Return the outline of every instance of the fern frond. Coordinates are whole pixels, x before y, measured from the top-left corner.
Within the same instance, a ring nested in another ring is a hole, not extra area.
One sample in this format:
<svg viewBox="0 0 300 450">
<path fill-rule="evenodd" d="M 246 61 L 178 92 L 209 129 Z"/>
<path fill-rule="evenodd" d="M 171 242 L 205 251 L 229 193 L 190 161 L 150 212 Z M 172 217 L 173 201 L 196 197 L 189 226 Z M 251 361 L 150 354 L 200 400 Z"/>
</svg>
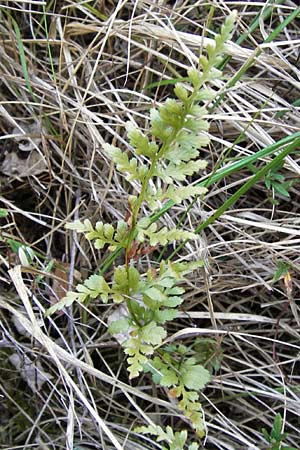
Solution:
<svg viewBox="0 0 300 450">
<path fill-rule="evenodd" d="M 160 164 L 158 164 L 154 172 L 155 176 L 161 178 L 164 182 L 168 184 L 172 184 L 174 180 L 180 181 L 184 181 L 188 175 L 190 176 L 199 171 L 205 169 L 207 165 L 207 161 L 203 160 L 199 160 L 195 161 L 190 161 L 187 163 L 182 162 L 179 164 L 175 164 L 171 163 L 164 167 Z"/>
<path fill-rule="evenodd" d="M 94 229 L 89 219 L 86 219 L 82 223 L 79 219 L 73 222 L 66 225 L 66 228 L 69 229 L 75 230 L 79 233 L 84 233 L 86 238 L 90 241 L 95 241 L 94 245 L 96 249 L 101 249 L 107 244 L 113 247 L 118 246 L 126 247 L 129 230 L 127 223 L 123 220 L 119 220 L 117 226 L 116 232 L 114 228 L 111 224 L 105 224 L 102 222 L 97 222 Z"/>
<path fill-rule="evenodd" d="M 193 426 L 199 437 L 203 437 L 205 434 L 205 426 L 203 418 L 202 406 L 199 401 L 199 393 L 192 391 L 188 391 L 181 385 L 180 388 L 174 389 L 177 397 L 181 396 L 181 400 L 178 403 L 178 407 L 191 422 Z"/>
<path fill-rule="evenodd" d="M 120 149 L 110 144 L 106 143 L 102 145 L 106 155 L 115 163 L 118 170 L 126 175 L 126 179 L 129 181 L 136 180 L 142 180 L 149 169 L 145 165 L 141 164 L 138 165 L 138 160 L 134 157 L 130 159 L 129 158 L 126 152 L 124 152 Z"/>
<path fill-rule="evenodd" d="M 157 325 L 153 320 L 146 325 L 142 327 L 137 328 L 136 331 L 131 333 L 133 336 L 123 344 L 125 348 L 124 352 L 129 356 L 127 360 L 129 365 L 128 370 L 130 374 L 129 378 L 131 379 L 136 377 L 140 372 L 144 370 L 144 366 L 147 362 L 149 358 L 154 352 L 154 346 L 160 345 L 165 338 L 167 334 L 163 327 L 157 326 Z"/>
<path fill-rule="evenodd" d="M 140 230 L 139 235 L 139 239 L 143 238 L 145 234 L 149 238 L 151 246 L 156 246 L 157 244 L 164 245 L 170 242 L 177 241 L 192 239 L 197 238 L 197 235 L 191 232 L 182 230 L 175 228 L 169 230 L 165 227 L 157 231 L 157 224 L 153 223 L 149 228 L 144 230 Z"/>
<path fill-rule="evenodd" d="M 166 201 L 171 200 L 176 204 L 180 204 L 184 200 L 198 196 L 202 196 L 207 192 L 207 188 L 199 186 L 186 186 L 176 187 L 171 183 L 166 190 L 158 189 L 155 194 L 152 189 L 153 188 L 148 188 L 145 196 L 145 200 L 152 211 L 160 207 L 160 205 Z M 140 228 L 139 223 L 137 228 Z"/>
<path fill-rule="evenodd" d="M 168 425 L 165 432 L 160 426 L 153 426 L 149 425 L 151 426 L 136 427 L 135 432 L 143 434 L 151 434 L 156 436 L 156 442 L 166 441 L 169 447 L 167 448 L 163 446 L 161 450 L 184 450 L 187 438 L 187 430 L 177 431 L 174 433 L 173 429 Z M 198 450 L 199 448 L 197 443 L 194 442 L 188 446 L 188 450 Z"/>
<path fill-rule="evenodd" d="M 138 128 L 133 126 L 129 121 L 126 125 L 127 133 L 129 140 L 130 145 L 134 148 L 136 154 L 145 156 L 151 159 L 154 157 L 158 150 L 158 145 L 154 142 L 149 142 L 148 137 L 141 132 Z"/>
<path fill-rule="evenodd" d="M 77 219 L 77 220 L 74 221 L 66 224 L 66 229 L 74 230 L 78 233 L 88 233 L 93 231 L 94 229 L 89 219 L 85 219 L 83 222 Z"/>
<path fill-rule="evenodd" d="M 46 316 L 49 316 L 56 312 L 65 308 L 72 305 L 76 301 L 82 303 L 90 299 L 94 299 L 100 297 L 104 303 L 107 303 L 109 294 L 111 290 L 103 277 L 99 275 L 93 274 L 89 278 L 85 280 L 83 284 L 78 284 L 76 287 L 76 291 L 69 291 L 61 300 L 50 307 L 46 312 Z"/>
<path fill-rule="evenodd" d="M 180 203 L 184 200 L 189 198 L 192 197 L 203 195 L 207 192 L 207 188 L 199 186 L 191 186 L 175 187 L 174 185 L 170 185 L 165 193 L 165 197 L 171 200 L 176 204 Z"/>
<path fill-rule="evenodd" d="M 136 268 L 132 266 L 127 270 L 125 266 L 118 266 L 115 270 L 111 289 L 112 297 L 115 303 L 121 303 L 125 297 L 133 297 L 136 293 L 141 291 L 142 286 L 142 282 L 140 278 L 140 274 Z"/>
<path fill-rule="evenodd" d="M 230 38 L 232 34 L 237 15 L 237 11 L 233 11 L 226 19 L 224 23 L 221 28 L 220 34 L 216 35 L 213 44 L 207 46 L 207 57 L 203 55 L 200 56 L 199 61 L 203 71 L 200 81 L 200 85 L 207 81 L 212 80 L 216 78 L 221 78 L 222 72 L 214 67 L 219 65 L 222 61 L 223 55 L 226 50 L 226 43 Z M 198 88 L 200 87 L 198 84 Z"/>
</svg>

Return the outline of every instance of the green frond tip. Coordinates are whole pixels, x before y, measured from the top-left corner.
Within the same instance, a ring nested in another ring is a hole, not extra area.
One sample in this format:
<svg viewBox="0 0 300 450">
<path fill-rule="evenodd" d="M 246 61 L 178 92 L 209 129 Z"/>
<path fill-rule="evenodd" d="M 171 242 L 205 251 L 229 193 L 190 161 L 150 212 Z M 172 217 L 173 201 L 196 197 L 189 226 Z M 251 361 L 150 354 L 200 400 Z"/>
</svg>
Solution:
<svg viewBox="0 0 300 450">
<path fill-rule="evenodd" d="M 196 359 L 191 357 L 185 360 L 182 364 L 180 368 L 182 379 L 183 384 L 189 389 L 194 390 L 202 390 L 211 379 L 210 372 L 201 365 L 196 363 Z"/>
<path fill-rule="evenodd" d="M 187 438 L 187 430 L 177 431 L 174 433 L 173 429 L 169 426 L 166 427 L 166 431 L 164 431 L 162 427 L 154 425 L 155 426 L 149 425 L 151 426 L 144 426 L 135 428 L 135 433 L 146 434 L 151 434 L 156 436 L 156 441 L 159 442 L 165 441 L 168 445 L 168 448 L 163 446 L 162 449 L 165 450 L 184 450 Z M 188 450 L 198 450 L 199 448 L 197 443 L 193 442 L 188 446 Z"/>
<path fill-rule="evenodd" d="M 215 68 L 222 60 L 223 55 L 226 50 L 226 42 L 230 39 L 233 32 L 236 19 L 237 15 L 237 11 L 233 11 L 226 19 L 220 30 L 220 34 L 217 35 L 212 43 L 207 45 L 206 49 L 207 53 L 207 56 L 201 55 L 199 59 L 199 63 L 202 69 L 202 72 L 198 72 L 195 68 L 189 70 L 188 74 L 189 78 L 195 89 L 199 90 L 203 83 L 221 77 L 222 72 Z"/>
<path fill-rule="evenodd" d="M 167 334 L 163 327 L 159 326 L 153 321 L 141 327 L 137 327 L 134 331 L 131 332 L 131 338 L 126 341 L 123 345 L 125 354 L 127 354 L 128 370 L 130 379 L 137 377 L 144 369 L 144 367 L 150 357 L 154 352 L 154 346 L 160 345 L 165 338 Z"/>
<path fill-rule="evenodd" d="M 157 231 L 157 224 L 153 223 L 149 228 L 144 230 L 140 230 L 138 238 L 142 241 L 145 234 L 149 238 L 151 246 L 156 246 L 157 244 L 164 245 L 174 241 L 181 241 L 193 239 L 197 239 L 197 235 L 195 233 L 175 228 L 169 230 L 165 227 Z"/>
<path fill-rule="evenodd" d="M 77 284 L 75 292 L 70 291 L 58 302 L 53 305 L 46 311 L 45 316 L 47 317 L 58 311 L 70 306 L 76 301 L 82 303 L 90 299 L 94 299 L 100 297 L 104 303 L 107 303 L 110 292 L 110 288 L 103 277 L 99 275 L 93 274 L 89 278 L 85 280 L 83 284 Z"/>
<path fill-rule="evenodd" d="M 147 136 L 142 133 L 139 129 L 131 124 L 129 121 L 126 125 L 127 133 L 129 140 L 130 145 L 134 148 L 136 154 L 145 156 L 151 159 L 154 157 L 158 150 L 158 146 L 154 142 L 150 142 Z"/>
<path fill-rule="evenodd" d="M 147 345 L 143 343 L 141 338 L 137 333 L 137 336 L 132 337 L 124 343 L 124 353 L 128 355 L 127 361 L 128 365 L 129 378 L 132 379 L 138 376 L 141 371 L 142 373 L 144 364 L 148 361 L 148 357 L 153 354 L 154 350 L 151 345 Z"/>
<path fill-rule="evenodd" d="M 93 231 L 93 227 L 89 219 L 85 219 L 82 223 L 82 221 L 78 219 L 74 221 L 65 225 L 66 230 L 67 229 L 76 231 L 78 233 L 87 233 Z"/>
<path fill-rule="evenodd" d="M 66 225 L 66 228 L 77 231 L 79 233 L 84 233 L 86 238 L 90 241 L 94 241 L 94 247 L 97 249 L 101 249 L 107 244 L 113 248 L 117 246 L 125 247 L 127 243 L 127 238 L 129 231 L 127 223 L 123 220 L 119 220 L 117 226 L 117 230 L 110 224 L 105 224 L 101 221 L 97 222 L 94 228 L 89 219 L 85 219 L 83 222 L 79 220 L 75 220 L 75 221 Z"/>
<path fill-rule="evenodd" d="M 233 10 L 226 18 L 224 23 L 221 28 L 221 33 L 220 33 L 222 37 L 224 42 L 228 41 L 231 38 L 234 28 L 237 18 L 238 14 L 237 10 Z"/>
<path fill-rule="evenodd" d="M 129 181 L 136 180 L 141 180 L 145 175 L 147 171 L 147 167 L 142 164 L 138 164 L 137 158 L 129 158 L 126 152 L 124 152 L 120 149 L 110 144 L 106 143 L 102 145 L 105 153 L 116 165 L 118 170 L 126 175 L 126 179 Z"/>
<path fill-rule="evenodd" d="M 64 297 L 58 302 L 52 305 L 51 307 L 46 310 L 45 315 L 46 318 L 50 316 L 56 312 L 61 310 L 72 305 L 77 299 L 78 301 L 78 293 L 76 292 L 68 292 L 66 296 Z"/>
</svg>

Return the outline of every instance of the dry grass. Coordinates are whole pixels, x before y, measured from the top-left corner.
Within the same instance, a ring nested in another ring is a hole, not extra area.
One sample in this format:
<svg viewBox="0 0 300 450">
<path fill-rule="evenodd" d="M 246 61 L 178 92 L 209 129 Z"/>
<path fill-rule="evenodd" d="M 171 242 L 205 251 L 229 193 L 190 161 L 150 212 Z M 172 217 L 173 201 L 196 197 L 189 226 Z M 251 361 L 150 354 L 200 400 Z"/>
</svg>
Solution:
<svg viewBox="0 0 300 450">
<path fill-rule="evenodd" d="M 190 1 L 100 1 L 83 2 L 69 1 L 3 1 L 0 11 L 1 131 L 1 207 L 9 210 L 9 215 L 1 220 L 1 327 L 0 412 L 1 416 L 0 447 L 4 449 L 160 449 L 160 445 L 133 432 L 135 426 L 147 423 L 170 424 L 177 430 L 187 426 L 163 390 L 157 390 L 146 376 L 133 384 L 128 383 L 123 352 L 106 331 L 106 319 L 113 306 L 104 306 L 95 301 L 85 313 L 77 308 L 52 320 L 44 320 L 43 314 L 49 303 L 58 300 L 64 290 L 94 271 L 108 254 L 95 252 L 84 239 L 64 230 L 65 223 L 77 217 L 114 222 L 125 215 L 128 190 L 135 189 L 122 179 L 102 154 L 102 143 L 112 141 L 126 149 L 125 122 L 130 120 L 147 129 L 149 108 L 172 95 L 172 84 L 146 89 L 151 83 L 185 76 L 185 70 L 194 64 L 230 9 L 238 8 L 239 18 L 233 42 L 228 45 L 229 60 L 223 80 L 215 83 L 225 94 L 223 101 L 211 114 L 211 146 L 203 152 L 211 171 L 234 158 L 251 154 L 298 130 L 300 122 L 299 101 L 299 18 L 294 19 L 271 42 L 260 45 L 296 8 L 296 2 L 275 2 L 268 20 L 261 19 L 268 2 Z M 273 205 L 265 184 L 260 182 L 204 232 L 197 243 L 190 243 L 180 256 L 205 258 L 208 270 L 192 278 L 181 318 L 172 328 L 173 338 L 188 344 L 198 336 L 216 337 L 223 354 L 222 365 L 201 397 L 207 425 L 207 438 L 201 445 L 208 449 L 267 449 L 260 428 L 270 429 L 277 411 L 284 419 L 287 445 L 300 448 L 299 345 L 300 330 L 299 307 L 300 228 L 299 195 L 299 152 L 287 157 L 282 172 L 288 180 L 295 180 L 288 198 L 275 194 L 279 204 Z M 247 167 L 211 187 L 203 203 L 197 202 L 189 212 L 184 227 L 194 228 L 210 213 L 216 210 L 252 173 Z M 15 243 L 25 244 L 37 253 L 31 268 L 20 269 Z M 234 43 L 260 12 L 259 27 L 240 45 Z M 175 223 L 186 208 L 171 209 L 161 220 L 165 224 Z M 286 277 L 274 282 L 278 260 L 288 265 L 291 281 Z M 227 84 L 243 67 L 248 68 L 229 89 Z M 207 24 L 211 7 L 215 8 L 213 20 Z M 32 371 L 24 375 L 26 364 Z"/>
</svg>

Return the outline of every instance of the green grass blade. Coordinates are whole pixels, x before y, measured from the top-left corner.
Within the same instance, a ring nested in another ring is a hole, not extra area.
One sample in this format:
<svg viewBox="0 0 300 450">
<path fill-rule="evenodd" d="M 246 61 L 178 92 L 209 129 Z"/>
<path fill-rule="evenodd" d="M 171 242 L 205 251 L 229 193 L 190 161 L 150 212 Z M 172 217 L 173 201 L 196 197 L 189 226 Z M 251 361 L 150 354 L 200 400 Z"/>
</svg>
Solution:
<svg viewBox="0 0 300 450">
<path fill-rule="evenodd" d="M 300 146 L 300 136 L 294 142 L 284 148 L 274 159 L 259 170 L 258 170 L 256 174 L 238 189 L 230 198 L 228 198 L 220 208 L 206 220 L 197 227 L 195 231 L 198 234 L 214 222 L 220 217 L 243 195 L 252 187 L 259 181 L 263 179 L 268 172 L 273 169 L 290 153 L 296 148 Z M 187 241 L 185 241 L 178 246 L 172 253 L 168 258 L 169 259 L 173 257 L 176 253 L 184 247 Z"/>
<path fill-rule="evenodd" d="M 241 45 L 247 38 L 247 37 L 257 29 L 259 25 L 259 21 L 261 20 L 261 13 L 258 13 L 254 19 L 249 26 L 249 31 L 244 33 L 236 40 L 236 44 Z M 178 82 L 183 82 L 188 80 L 187 76 L 180 78 L 174 78 L 151 83 L 146 86 L 144 90 L 150 90 L 154 88 L 168 85 L 172 84 L 176 84 Z M 264 9 L 263 16 L 263 20 L 267 20 L 271 16 L 274 6 L 273 4 Z M 223 70 L 230 60 L 231 60 L 232 56 L 228 56 L 224 58 L 224 59 L 218 67 L 219 70 L 223 71 Z M 275 5 L 283 3 L 283 0 L 275 0 Z"/>
<path fill-rule="evenodd" d="M 208 187 L 229 175 L 236 172 L 261 159 L 270 156 L 284 146 L 288 146 L 277 156 L 280 158 L 275 157 L 274 160 L 264 166 L 264 168 L 259 171 L 229 199 L 222 206 L 221 214 L 216 217 L 217 218 L 239 198 L 244 192 L 242 191 L 246 188 L 245 193 L 254 184 L 262 178 L 268 171 L 274 167 L 288 154 L 295 148 L 300 145 L 300 132 L 296 132 L 261 150 L 247 157 L 241 159 L 224 168 L 221 169 L 198 184 L 198 186 L 204 186 Z M 104 274 L 108 269 L 116 258 L 121 253 L 122 249 L 121 247 L 115 250 L 104 262 L 100 269 L 100 274 Z M 151 216 L 151 221 L 152 223 L 156 221 L 171 208 L 174 206 L 174 202 L 169 201 L 157 212 Z M 212 222 L 208 223 L 204 222 L 195 230 L 199 233 Z M 186 243 L 186 241 L 174 250 L 173 254 L 177 253 Z M 198 228 L 203 226 L 204 223 L 206 225 L 198 231 Z M 219 209 L 215 214 L 221 210 Z M 286 154 L 282 152 L 287 152 Z M 226 208 L 224 209 L 225 204 Z"/>
<path fill-rule="evenodd" d="M 251 23 L 250 23 L 248 31 L 244 33 L 236 40 L 236 44 L 240 45 L 247 39 L 249 35 L 255 31 L 259 26 L 259 23 L 261 19 L 261 16 L 263 16 L 263 20 L 266 21 L 271 15 L 273 11 L 274 5 L 278 5 L 283 3 L 283 0 L 279 0 L 275 2 L 274 3 L 274 4 L 267 7 L 263 12 L 263 15 L 260 11 Z M 231 59 L 232 58 L 231 56 L 227 56 L 222 62 L 218 68 L 222 71 Z"/>
<path fill-rule="evenodd" d="M 26 57 L 21 34 L 19 26 L 15 19 L 6 11 L 6 15 L 7 13 L 9 15 L 13 25 L 16 37 L 17 44 L 19 53 L 20 61 L 26 86 L 28 90 L 32 96 L 33 100 L 36 101 L 35 97 L 31 84 L 27 65 L 26 61 Z"/>
<path fill-rule="evenodd" d="M 282 147 L 285 145 L 292 143 L 296 140 L 300 139 L 300 131 L 286 137 L 271 145 L 247 157 L 241 159 L 233 163 L 226 167 L 219 170 L 215 173 L 204 180 L 197 185 L 202 186 L 208 187 L 219 181 L 229 175 L 236 172 L 261 159 L 272 155 Z M 175 204 L 169 200 L 158 212 L 153 215 L 153 219 L 156 220 L 160 217 L 171 208 Z"/>
<path fill-rule="evenodd" d="M 264 51 L 259 46 L 253 53 L 253 54 L 231 79 L 226 86 L 227 90 L 233 87 L 240 79 L 244 74 L 253 64 L 262 53 Z M 273 30 L 271 34 L 263 41 L 263 44 L 267 43 L 271 43 L 284 29 L 287 25 L 295 19 L 300 13 L 300 7 L 297 7 L 288 17 Z M 210 112 L 216 108 L 223 100 L 226 94 L 225 92 L 221 94 L 209 110 Z"/>
</svg>

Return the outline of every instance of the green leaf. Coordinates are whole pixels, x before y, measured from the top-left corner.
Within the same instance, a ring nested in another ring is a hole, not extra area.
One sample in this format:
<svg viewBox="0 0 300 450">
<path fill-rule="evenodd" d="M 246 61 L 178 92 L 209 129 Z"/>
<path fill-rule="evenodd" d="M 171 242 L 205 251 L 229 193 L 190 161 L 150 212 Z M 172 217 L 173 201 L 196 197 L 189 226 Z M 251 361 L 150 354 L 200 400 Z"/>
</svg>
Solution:
<svg viewBox="0 0 300 450">
<path fill-rule="evenodd" d="M 169 288 L 173 287 L 177 280 L 175 280 L 171 277 L 164 277 L 160 279 L 156 279 L 156 285 L 167 288 Z M 169 291 L 168 292 L 169 294 Z"/>
<path fill-rule="evenodd" d="M 105 223 L 103 229 L 103 233 L 107 240 L 113 240 L 114 231 L 114 227 L 110 224 Z M 97 230 L 97 225 L 96 228 Z"/>
<path fill-rule="evenodd" d="M 0 218 L 3 218 L 8 216 L 8 211 L 6 209 L 0 208 Z"/>
<path fill-rule="evenodd" d="M 168 127 L 169 126 L 173 128 L 174 130 L 179 129 L 182 127 L 183 121 L 183 105 L 175 100 L 175 99 L 168 98 L 165 103 L 165 104 L 160 107 L 159 110 L 160 117 L 162 121 L 163 124 Z"/>
<path fill-rule="evenodd" d="M 108 301 L 108 296 L 110 292 L 110 288 L 103 277 L 99 275 L 93 274 L 95 275 L 91 275 L 87 280 L 86 279 L 83 285 L 81 284 L 77 285 L 77 291 L 81 293 L 85 293 L 91 298 L 97 298 L 99 295 L 105 303 Z"/>
<path fill-rule="evenodd" d="M 150 426 L 137 427 L 134 431 L 141 434 L 151 434 L 156 436 L 156 442 L 166 441 L 169 445 L 168 449 L 163 445 L 162 450 L 183 450 L 187 439 L 187 431 L 183 430 L 179 432 L 174 433 L 173 429 L 168 425 L 165 432 L 160 426 L 156 426 L 148 425 Z M 199 446 L 194 442 L 188 446 L 188 450 L 198 450 Z"/>
<path fill-rule="evenodd" d="M 165 302 L 163 301 L 167 298 L 165 294 L 158 289 L 154 287 L 150 287 L 145 290 L 144 293 L 146 295 L 157 302 Z"/>
<path fill-rule="evenodd" d="M 199 153 L 198 149 L 202 146 L 197 144 L 201 142 L 201 139 L 198 140 L 195 136 L 187 131 L 182 131 L 177 140 L 176 141 L 176 145 L 169 148 L 164 154 L 164 158 L 170 161 L 176 165 L 180 164 L 182 161 L 187 162 L 194 158 L 198 157 Z"/>
<path fill-rule="evenodd" d="M 184 362 L 180 368 L 183 383 L 188 389 L 195 390 L 202 390 L 205 386 L 211 379 L 211 376 L 208 370 L 201 365 L 194 365 L 192 360 L 194 359 L 190 358 Z"/>
<path fill-rule="evenodd" d="M 188 450 L 199 450 L 199 447 L 197 443 L 193 442 L 193 443 L 189 445 Z"/>
<path fill-rule="evenodd" d="M 168 388 L 177 384 L 178 382 L 178 377 L 175 371 L 171 369 L 166 368 L 162 368 L 161 371 L 162 376 L 161 377 L 158 383 L 162 386 L 164 387 L 168 387 Z"/>
<path fill-rule="evenodd" d="M 126 268 L 122 266 L 118 266 L 115 270 L 114 275 L 114 284 L 118 286 L 118 288 L 124 292 L 126 292 L 126 289 L 128 285 L 128 281 Z"/>
<path fill-rule="evenodd" d="M 282 434 L 281 435 L 282 425 L 282 418 L 280 413 L 277 413 L 274 420 L 273 427 L 271 433 L 271 437 L 277 440 L 281 440 Z"/>
<path fill-rule="evenodd" d="M 141 328 L 141 337 L 146 344 L 156 345 L 160 345 L 165 338 L 166 338 L 167 334 L 166 330 L 162 327 L 155 325 L 157 324 L 153 321 Z"/>
<path fill-rule="evenodd" d="M 182 410 L 185 415 L 191 422 L 199 437 L 203 437 L 205 434 L 205 429 L 202 412 L 201 404 L 197 401 L 199 397 L 197 393 L 193 391 L 186 391 L 181 384 L 175 391 L 177 391 L 177 397 L 183 396 L 182 397 L 177 406 Z"/>
<path fill-rule="evenodd" d="M 138 376 L 139 374 L 143 369 L 143 364 L 145 364 L 147 360 L 147 357 L 141 354 L 138 354 L 128 358 L 127 361 L 129 365 L 128 368 L 129 374 L 130 372 L 129 379 L 132 379 Z"/>
<path fill-rule="evenodd" d="M 128 281 L 126 268 L 122 266 L 118 266 L 115 270 L 113 278 L 113 282 L 111 290 L 113 299 L 115 303 L 120 303 L 124 300 L 124 296 L 129 290 L 129 283 Z"/>
<path fill-rule="evenodd" d="M 174 180 L 181 181 L 185 180 L 187 176 L 190 176 L 199 171 L 205 169 L 207 165 L 207 161 L 201 160 L 191 161 L 187 163 L 181 163 L 177 165 L 172 163 L 168 164 L 166 168 L 163 167 L 158 164 L 154 174 L 163 180 L 165 183 L 172 184 Z"/>
<path fill-rule="evenodd" d="M 282 181 L 284 181 L 285 178 L 284 175 L 277 173 L 271 172 L 270 176 L 271 180 Z"/>
<path fill-rule="evenodd" d="M 174 92 L 177 97 L 185 104 L 188 99 L 189 95 L 187 90 L 182 83 L 177 83 L 174 88 Z"/>
<path fill-rule="evenodd" d="M 171 185 L 170 185 L 167 190 L 165 194 L 166 198 L 170 199 L 171 200 L 175 203 L 180 203 L 184 200 L 190 197 L 193 197 L 199 195 L 204 195 L 207 191 L 206 187 L 198 186 L 173 187 L 175 186 Z"/>
<path fill-rule="evenodd" d="M 91 298 L 95 298 L 99 296 L 105 302 L 107 302 L 110 289 L 108 285 L 102 276 L 94 274 L 86 280 L 85 280 L 84 284 L 79 284 L 76 288 L 77 292 L 68 292 L 66 296 L 47 310 L 45 316 L 47 317 L 55 312 L 64 308 L 72 305 L 76 301 L 81 302 L 81 303 Z"/>
<path fill-rule="evenodd" d="M 207 89 L 201 89 L 196 95 L 195 100 L 199 101 L 210 101 L 214 99 L 216 95 L 216 92 L 213 90 L 209 88 Z"/>
<path fill-rule="evenodd" d="M 154 157 L 158 150 L 158 146 L 153 142 L 150 143 L 148 138 L 136 127 L 134 127 L 129 121 L 126 126 L 129 139 L 130 143 L 135 150 L 136 154 L 145 156 L 150 158 Z"/>
<path fill-rule="evenodd" d="M 65 225 L 66 229 L 74 230 L 79 233 L 81 232 L 86 233 L 94 230 L 92 225 L 89 219 L 85 219 L 83 222 L 77 219 L 77 220 L 74 221 Z"/>
<path fill-rule="evenodd" d="M 194 233 L 182 230 L 175 228 L 169 230 L 165 227 L 158 231 L 156 231 L 157 225 L 153 224 L 146 230 L 143 232 L 149 237 L 151 246 L 155 246 L 159 243 L 161 245 L 165 245 L 170 242 L 182 240 L 194 239 L 197 237 Z"/>
<path fill-rule="evenodd" d="M 132 295 L 137 292 L 139 291 L 140 275 L 140 274 L 136 268 L 132 266 L 128 268 L 128 282 L 130 291 L 130 295 Z"/>
<path fill-rule="evenodd" d="M 128 234 L 129 231 L 127 223 L 123 220 L 119 220 L 117 224 L 117 229 L 115 234 L 115 238 L 114 238 L 117 243 L 123 244 L 123 246 L 126 246 L 126 241 Z"/>
<path fill-rule="evenodd" d="M 265 428 L 262 428 L 261 430 L 263 437 L 267 440 L 265 441 L 270 442 L 270 438 L 269 434 Z"/>
<path fill-rule="evenodd" d="M 125 354 L 130 355 L 127 359 L 128 364 L 129 378 L 131 379 L 137 377 L 141 371 L 143 371 L 144 367 L 148 360 L 148 356 L 153 354 L 154 350 L 151 345 L 146 345 L 142 343 L 141 330 L 138 330 L 137 335 L 129 339 L 123 344 L 125 348 L 124 350 Z"/>
<path fill-rule="evenodd" d="M 151 219 L 148 217 L 144 217 L 142 218 L 138 221 L 137 226 L 140 229 L 145 229 L 149 227 L 151 223 Z"/>
<path fill-rule="evenodd" d="M 201 132 L 210 130 L 209 129 L 209 124 L 207 120 L 202 120 L 191 117 L 192 118 L 188 118 L 185 122 L 185 128 L 189 130 L 195 134 L 201 136 Z"/>
<path fill-rule="evenodd" d="M 198 157 L 199 151 L 195 152 L 195 149 L 198 150 L 206 146 L 210 143 L 210 139 L 208 135 L 203 133 L 192 133 L 184 129 L 179 135 L 177 141 L 180 147 L 179 147 L 178 151 L 185 152 L 185 153 L 189 152 L 191 156 L 189 159 L 185 158 L 177 158 L 183 160 L 187 160 L 187 161 L 192 158 Z M 177 161 L 172 160 L 175 162 Z"/>
<path fill-rule="evenodd" d="M 171 296 L 173 297 L 168 297 L 164 302 L 164 306 L 172 308 L 176 308 L 178 306 L 183 303 L 184 299 L 181 297 L 175 296 Z"/>
<path fill-rule="evenodd" d="M 109 325 L 108 330 L 111 333 L 109 334 L 115 335 L 119 333 L 124 333 L 128 331 L 130 327 L 129 317 L 125 317 L 124 318 L 114 321 Z"/>
<path fill-rule="evenodd" d="M 90 241 L 95 241 L 93 246 L 97 249 L 102 249 L 107 243 L 111 246 L 116 246 L 120 245 L 126 248 L 127 239 L 129 231 L 128 226 L 125 221 L 121 220 L 118 221 L 116 234 L 114 228 L 111 224 L 105 224 L 100 221 L 97 222 L 94 229 L 89 219 L 85 219 L 83 222 L 79 220 L 75 220 L 75 221 L 66 225 L 66 228 L 69 229 L 84 233 L 86 238 Z"/>
<path fill-rule="evenodd" d="M 117 168 L 120 172 L 127 173 L 126 179 L 130 181 L 141 178 L 141 173 L 145 169 L 141 165 L 138 169 L 138 162 L 136 158 L 129 159 L 127 154 L 111 144 L 106 143 L 102 145 L 106 155 L 116 164 Z"/>
<path fill-rule="evenodd" d="M 178 280 L 176 281 L 179 281 L 184 279 L 185 275 L 189 274 L 200 268 L 204 266 L 204 264 L 203 260 L 196 260 L 198 261 L 186 262 L 179 262 L 181 263 L 176 262 L 168 261 L 167 265 L 164 261 L 161 262 L 160 269 L 160 273 L 164 274 L 164 276 L 168 276 Z"/>
<path fill-rule="evenodd" d="M 181 287 L 177 286 L 173 287 L 172 288 L 167 290 L 167 294 L 170 295 L 183 295 L 181 294 L 185 293 L 185 289 Z"/>
<path fill-rule="evenodd" d="M 151 109 L 150 112 L 150 118 L 151 126 L 150 130 L 152 135 L 155 137 L 159 138 L 162 142 L 166 142 L 171 135 L 173 131 L 172 127 L 166 125 L 162 120 L 159 112 L 155 109 Z"/>
<path fill-rule="evenodd" d="M 152 426 L 150 425 L 148 426 L 137 427 L 133 430 L 137 433 L 144 434 L 152 434 L 156 436 L 157 436 L 157 442 L 159 442 L 165 440 L 169 440 L 169 437 L 160 426 Z"/>
<path fill-rule="evenodd" d="M 86 287 L 92 292 L 90 295 L 93 299 L 97 296 L 100 291 L 101 295 L 105 294 L 103 293 L 109 294 L 110 290 L 109 286 L 108 285 L 102 276 L 94 274 L 87 279 L 85 283 Z"/>
<path fill-rule="evenodd" d="M 195 89 L 196 92 L 199 88 L 201 84 L 202 79 L 201 77 L 201 73 L 195 68 L 190 68 L 187 73 L 189 78 Z"/>
<path fill-rule="evenodd" d="M 289 192 L 288 192 L 284 183 L 281 184 L 273 181 L 272 186 L 274 188 L 275 192 L 284 197 L 285 197 L 289 198 L 290 196 Z"/>
<path fill-rule="evenodd" d="M 182 430 L 184 431 L 176 432 L 175 431 L 174 438 L 170 447 L 170 450 L 183 450 L 186 442 L 187 436 L 187 432 L 186 430 Z"/>
<path fill-rule="evenodd" d="M 179 380 L 178 379 L 178 375 L 175 370 L 159 358 L 159 357 L 155 357 L 152 361 L 148 361 L 144 368 L 145 372 L 151 372 L 153 381 L 158 384 L 165 387 L 170 387 L 178 384 Z M 169 355 L 164 354 L 165 359 L 167 359 Z"/>
<path fill-rule="evenodd" d="M 163 309 L 165 310 L 160 310 L 155 312 L 155 318 L 157 322 L 162 324 L 168 321 L 174 320 L 174 319 L 178 317 L 179 313 L 179 311 L 170 309 Z"/>
<path fill-rule="evenodd" d="M 70 306 L 76 301 L 79 299 L 79 293 L 77 292 L 68 292 L 66 296 L 62 298 L 59 302 L 56 303 L 46 310 L 45 314 L 45 318 L 50 316 L 54 313 L 63 309 L 66 307 Z"/>
<path fill-rule="evenodd" d="M 279 281 L 279 280 L 281 277 L 286 275 L 289 270 L 290 266 L 288 263 L 282 261 L 278 261 L 277 264 L 277 270 L 274 275 L 273 280 L 275 282 Z"/>
<path fill-rule="evenodd" d="M 271 183 L 273 181 L 269 178 L 266 178 L 265 180 L 265 184 L 268 190 L 269 189 L 270 191 L 271 187 Z"/>
</svg>

